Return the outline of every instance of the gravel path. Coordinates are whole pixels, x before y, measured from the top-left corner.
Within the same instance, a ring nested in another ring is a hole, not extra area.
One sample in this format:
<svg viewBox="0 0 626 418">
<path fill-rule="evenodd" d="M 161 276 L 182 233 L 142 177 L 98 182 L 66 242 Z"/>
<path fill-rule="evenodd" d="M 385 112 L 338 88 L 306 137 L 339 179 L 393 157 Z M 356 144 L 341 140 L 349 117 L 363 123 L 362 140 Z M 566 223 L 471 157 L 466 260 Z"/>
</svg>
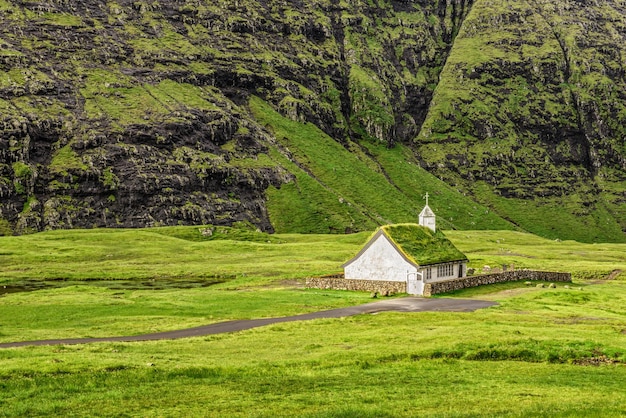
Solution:
<svg viewBox="0 0 626 418">
<path fill-rule="evenodd" d="M 386 300 L 355 306 L 284 317 L 229 321 L 180 330 L 130 336 L 43 340 L 6 343 L 0 343 L 0 348 L 68 344 L 83 344 L 99 342 L 125 342 L 159 340 L 185 338 L 240 331 L 277 323 L 309 320 L 323 318 L 335 318 L 351 316 L 361 314 L 389 311 L 410 312 L 432 311 L 471 312 L 479 309 L 497 305 L 497 302 L 476 300 L 435 298 L 428 299 L 413 297 L 405 297 L 396 299 Z"/>
</svg>

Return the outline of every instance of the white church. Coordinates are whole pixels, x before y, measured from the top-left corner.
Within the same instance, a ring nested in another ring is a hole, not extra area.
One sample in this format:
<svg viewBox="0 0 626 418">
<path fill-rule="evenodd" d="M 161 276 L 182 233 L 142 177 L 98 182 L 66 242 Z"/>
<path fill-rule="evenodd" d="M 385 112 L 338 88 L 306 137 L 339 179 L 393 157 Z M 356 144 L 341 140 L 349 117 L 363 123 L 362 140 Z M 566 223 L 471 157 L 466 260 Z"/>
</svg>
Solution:
<svg viewBox="0 0 626 418">
<path fill-rule="evenodd" d="M 429 206 L 427 193 L 426 198 L 426 205 L 419 216 L 419 224 L 398 224 L 382 226 L 373 235 L 358 254 L 343 265 L 345 279 L 388 281 L 406 283 L 406 293 L 413 295 L 422 295 L 426 283 L 465 277 L 467 270 L 467 257 L 455 247 L 443 233 L 436 229 L 436 216 Z"/>
</svg>

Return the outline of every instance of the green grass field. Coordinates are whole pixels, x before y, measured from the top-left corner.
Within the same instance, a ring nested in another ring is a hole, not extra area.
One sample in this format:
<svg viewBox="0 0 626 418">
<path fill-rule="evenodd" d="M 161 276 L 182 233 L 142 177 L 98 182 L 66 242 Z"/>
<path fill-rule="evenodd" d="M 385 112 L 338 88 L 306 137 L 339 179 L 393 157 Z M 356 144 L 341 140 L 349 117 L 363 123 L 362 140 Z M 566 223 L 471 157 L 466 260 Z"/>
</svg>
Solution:
<svg viewBox="0 0 626 418">
<path fill-rule="evenodd" d="M 283 416 L 332 417 L 619 416 L 626 414 L 626 281 L 623 274 L 611 280 L 603 280 L 613 270 L 626 270 L 626 245 L 559 242 L 511 231 L 448 231 L 447 236 L 469 257 L 471 268 L 502 265 L 573 272 L 575 281 L 569 290 L 560 284 L 554 289 L 511 283 L 458 291 L 452 297 L 498 300 L 498 306 L 471 313 L 436 312 L 379 314 L 278 324 L 241 332 L 180 340 L 133 343 L 105 343 L 0 349 L 0 416 L 201 416 L 266 417 Z M 217 228 L 211 236 L 202 235 L 197 227 L 132 230 L 55 231 L 26 236 L 0 238 L 0 284 L 10 286 L 29 280 L 71 278 L 72 282 L 54 282 L 66 286 L 0 296 L 0 342 L 52 338 L 127 335 L 189 327 L 223 320 L 280 316 L 369 302 L 369 293 L 303 289 L 300 284 L 306 275 L 333 273 L 360 248 L 370 232 L 351 235 L 268 235 L 239 228 Z M 175 288 L 189 279 L 218 283 L 205 287 Z M 136 288 L 113 285 L 134 280 Z"/>
</svg>

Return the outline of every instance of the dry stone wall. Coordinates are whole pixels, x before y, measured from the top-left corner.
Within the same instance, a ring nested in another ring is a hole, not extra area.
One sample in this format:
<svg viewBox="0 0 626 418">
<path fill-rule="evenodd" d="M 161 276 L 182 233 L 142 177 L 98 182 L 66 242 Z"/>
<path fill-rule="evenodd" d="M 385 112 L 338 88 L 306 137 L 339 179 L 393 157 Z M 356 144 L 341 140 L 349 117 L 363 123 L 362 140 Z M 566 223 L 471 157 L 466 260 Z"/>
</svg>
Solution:
<svg viewBox="0 0 626 418">
<path fill-rule="evenodd" d="M 571 273 L 550 272 L 527 270 L 517 270 L 513 271 L 508 271 L 500 273 L 472 276 L 433 283 L 427 283 L 424 287 L 424 291 L 423 296 L 427 297 L 435 294 L 444 293 L 465 288 L 475 287 L 483 285 L 523 280 L 534 281 L 563 282 L 571 282 Z"/>
<path fill-rule="evenodd" d="M 423 296 L 428 297 L 435 294 L 444 293 L 465 288 L 475 287 L 483 285 L 523 280 L 530 281 L 565 282 L 571 282 L 571 274 L 567 273 L 526 270 L 516 270 L 499 273 L 472 276 L 425 284 Z M 386 295 L 406 292 L 406 282 L 365 280 L 345 279 L 342 274 L 325 276 L 306 279 L 306 287 L 311 288 L 376 292 L 382 295 Z"/>
<path fill-rule="evenodd" d="M 376 292 L 381 295 L 387 295 L 399 293 L 406 293 L 406 282 L 388 281 L 361 280 L 353 279 L 346 279 L 341 275 L 329 276 L 310 278 L 306 279 L 306 287 L 311 288 L 361 291 Z"/>
</svg>

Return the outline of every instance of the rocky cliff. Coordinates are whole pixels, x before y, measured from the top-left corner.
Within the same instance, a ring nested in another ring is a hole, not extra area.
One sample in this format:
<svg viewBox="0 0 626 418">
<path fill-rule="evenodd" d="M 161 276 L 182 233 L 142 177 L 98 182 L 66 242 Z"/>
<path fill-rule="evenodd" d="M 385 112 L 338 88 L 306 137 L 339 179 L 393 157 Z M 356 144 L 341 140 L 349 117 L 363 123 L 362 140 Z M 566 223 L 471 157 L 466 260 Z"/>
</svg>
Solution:
<svg viewBox="0 0 626 418">
<path fill-rule="evenodd" d="M 272 136 L 251 117 L 245 106 L 250 94 L 262 97 L 290 118 L 313 123 L 341 142 L 365 133 L 382 141 L 408 140 L 415 136 L 426 113 L 439 70 L 445 61 L 452 40 L 468 7 L 465 1 L 416 4 L 397 1 L 376 6 L 366 2 L 319 1 L 303 2 L 259 1 L 156 1 L 83 2 L 55 1 L 0 1 L 1 34 L 0 101 L 1 123 L 0 208 L 5 227 L 20 232 L 45 228 L 135 226 L 187 223 L 230 223 L 244 219 L 266 230 L 272 230 L 264 205 L 266 187 L 288 182 L 293 176 L 264 156 Z"/>
<path fill-rule="evenodd" d="M 577 238 L 609 236 L 616 240 L 623 240 L 626 223 L 626 71 L 626 6 L 623 2 L 565 1 L 530 0 L 525 2 L 502 0 L 495 2 L 477 1 L 464 22 L 443 72 L 425 124 L 415 141 L 417 152 L 424 166 L 448 182 L 472 193 L 479 200 L 525 228 L 556 236 L 566 223 L 571 231 L 586 229 Z"/>
<path fill-rule="evenodd" d="M 516 227 L 552 236 L 590 240 L 622 240 L 626 223 L 624 169 L 624 66 L 625 10 L 621 2 L 470 0 L 374 1 L 313 0 L 309 2 L 270 0 L 207 1 L 0 1 L 0 229 L 9 234 L 49 228 L 139 226 L 248 222 L 267 231 L 325 232 L 359 230 L 382 223 L 412 220 L 426 190 L 439 194 L 440 210 L 449 227 Z M 547 216 L 564 212 L 565 224 L 558 226 Z M 567 234 L 580 221 L 584 234 Z M 393 206 L 417 206 L 396 211 Z"/>
</svg>

